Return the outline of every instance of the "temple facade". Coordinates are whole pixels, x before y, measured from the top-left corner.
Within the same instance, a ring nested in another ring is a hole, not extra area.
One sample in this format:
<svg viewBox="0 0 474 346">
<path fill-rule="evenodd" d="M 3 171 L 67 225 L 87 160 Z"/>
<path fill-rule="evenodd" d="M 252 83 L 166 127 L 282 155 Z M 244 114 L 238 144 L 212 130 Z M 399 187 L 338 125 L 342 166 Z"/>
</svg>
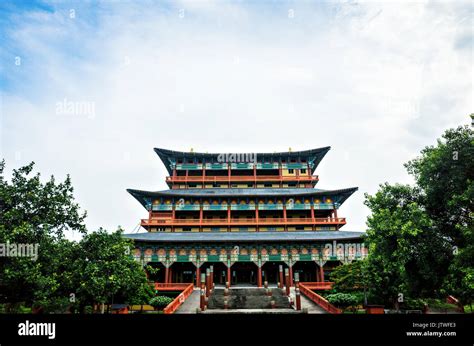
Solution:
<svg viewBox="0 0 474 346">
<path fill-rule="evenodd" d="M 289 270 L 291 281 L 297 272 L 301 281 L 314 282 L 323 282 L 328 280 L 331 271 L 340 264 L 363 258 L 367 253 L 361 237 L 364 233 L 339 230 L 346 224 L 346 219 L 337 214 L 339 207 L 356 191 L 356 187 L 333 190 L 325 190 L 314 188 L 320 179 L 314 174 L 317 167 L 331 147 L 303 151 L 292 151 L 277 153 L 251 153 L 247 154 L 182 152 L 155 148 L 157 154 L 164 164 L 169 174 L 165 180 L 170 189 L 162 191 L 127 190 L 147 211 L 147 218 L 141 220 L 141 225 L 147 232 L 123 235 L 135 241 L 134 257 L 139 262 L 161 268 L 149 279 L 164 283 L 180 283 L 193 282 L 199 286 L 201 274 L 212 267 L 213 282 L 218 285 L 228 282 L 232 285 L 240 284 L 261 286 L 266 281 L 270 284 L 280 282 L 282 268 Z"/>
</svg>

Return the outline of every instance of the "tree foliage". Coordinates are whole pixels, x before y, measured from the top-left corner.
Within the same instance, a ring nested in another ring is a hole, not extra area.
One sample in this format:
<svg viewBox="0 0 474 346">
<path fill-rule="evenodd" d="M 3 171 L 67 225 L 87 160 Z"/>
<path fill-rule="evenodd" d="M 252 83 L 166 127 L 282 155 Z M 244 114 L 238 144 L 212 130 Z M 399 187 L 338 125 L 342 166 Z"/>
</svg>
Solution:
<svg viewBox="0 0 474 346">
<path fill-rule="evenodd" d="M 144 269 L 129 256 L 132 243 L 121 236 L 122 229 L 110 234 L 103 229 L 87 234 L 84 222 L 87 213 L 82 213 L 73 196 L 73 189 L 69 175 L 64 182 L 57 183 L 53 175 L 47 183 L 42 183 L 39 174 L 32 174 L 35 163 L 13 170 L 10 182 L 4 176 L 5 163 L 0 161 L 0 244 L 38 244 L 37 258 L 25 257 L 0 257 L 0 302 L 10 307 L 14 307 L 21 303 L 41 309 L 46 312 L 54 312 L 63 311 L 70 306 L 78 306 L 83 310 L 86 305 L 116 301 L 139 304 L 146 303 L 153 294 L 153 290 L 149 287 Z M 65 236 L 66 230 L 78 232 L 84 236 L 80 242 L 69 241 Z"/>
<path fill-rule="evenodd" d="M 447 130 L 436 146 L 431 146 L 422 150 L 420 156 L 405 165 L 409 173 L 415 177 L 416 186 L 383 183 L 375 195 L 366 195 L 365 203 L 372 211 L 367 220 L 367 242 L 369 246 L 368 275 L 372 282 L 371 291 L 388 303 L 396 304 L 401 294 L 410 297 L 431 297 L 443 294 L 453 294 L 466 303 L 472 301 L 474 289 L 474 249 L 472 215 L 474 195 L 474 142 L 473 131 L 466 126 Z"/>
</svg>

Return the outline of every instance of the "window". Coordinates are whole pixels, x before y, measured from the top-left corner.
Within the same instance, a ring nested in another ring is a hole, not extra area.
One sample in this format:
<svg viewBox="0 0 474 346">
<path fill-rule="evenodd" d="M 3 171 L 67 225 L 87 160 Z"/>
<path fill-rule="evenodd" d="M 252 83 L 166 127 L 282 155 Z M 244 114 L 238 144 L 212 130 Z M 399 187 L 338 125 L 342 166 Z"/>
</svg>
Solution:
<svg viewBox="0 0 474 346">
<path fill-rule="evenodd" d="M 300 172 L 302 174 L 306 174 L 306 169 L 301 169 Z"/>
<path fill-rule="evenodd" d="M 288 172 L 289 174 L 293 174 L 294 173 L 294 169 L 288 169 Z"/>
<path fill-rule="evenodd" d="M 190 232 L 191 231 L 191 227 L 183 227 L 183 232 Z"/>
<path fill-rule="evenodd" d="M 247 187 L 252 188 L 253 186 L 253 184 L 247 184 Z"/>
<path fill-rule="evenodd" d="M 189 184 L 189 188 L 196 188 L 196 184 Z"/>
<path fill-rule="evenodd" d="M 272 184 L 266 183 L 265 182 L 264 187 L 272 187 Z"/>
</svg>

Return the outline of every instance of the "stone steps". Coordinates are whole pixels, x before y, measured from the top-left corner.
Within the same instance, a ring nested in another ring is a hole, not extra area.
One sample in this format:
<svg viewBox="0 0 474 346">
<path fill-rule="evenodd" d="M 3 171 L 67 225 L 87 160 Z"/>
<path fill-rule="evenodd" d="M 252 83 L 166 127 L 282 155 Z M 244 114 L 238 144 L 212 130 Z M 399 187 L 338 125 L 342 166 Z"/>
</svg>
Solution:
<svg viewBox="0 0 474 346">
<path fill-rule="evenodd" d="M 231 287 L 228 299 L 229 304 L 228 309 L 272 309 L 271 304 L 271 300 L 275 300 L 275 309 L 291 309 L 288 299 L 280 289 L 275 288 L 271 289 L 272 293 L 272 296 L 266 296 L 266 290 L 263 288 L 242 288 L 232 289 Z M 208 309 L 224 309 L 224 289 L 215 289 L 211 296 L 209 298 Z"/>
</svg>

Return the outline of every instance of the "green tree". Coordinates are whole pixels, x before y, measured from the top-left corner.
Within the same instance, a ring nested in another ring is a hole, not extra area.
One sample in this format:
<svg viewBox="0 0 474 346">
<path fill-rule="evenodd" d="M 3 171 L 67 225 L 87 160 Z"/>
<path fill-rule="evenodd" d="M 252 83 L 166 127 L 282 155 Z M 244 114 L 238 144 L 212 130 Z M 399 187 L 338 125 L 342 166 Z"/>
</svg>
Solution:
<svg viewBox="0 0 474 346">
<path fill-rule="evenodd" d="M 446 272 L 446 259 L 450 249 L 446 241 L 433 232 L 432 222 L 419 202 L 420 198 L 418 189 L 405 185 L 390 185 L 385 182 L 374 196 L 366 195 L 365 204 L 371 209 L 372 213 L 368 218 L 367 242 L 369 247 L 369 257 L 367 261 L 368 274 L 372 283 L 370 290 L 372 294 L 381 298 L 386 302 L 396 306 L 401 295 L 418 296 L 431 295 L 440 286 L 443 276 Z"/>
<path fill-rule="evenodd" d="M 436 146 L 429 146 L 422 150 L 421 156 L 411 161 L 406 164 L 407 169 L 415 178 L 417 184 L 422 191 L 423 203 L 429 216 L 433 221 L 435 232 L 445 239 L 451 244 L 453 251 L 449 264 L 448 274 L 445 279 L 443 287 L 445 293 L 454 295 L 465 304 L 471 303 L 474 299 L 474 227 L 473 223 L 474 191 L 474 131 L 466 125 L 455 129 L 447 130 Z"/>
<path fill-rule="evenodd" d="M 331 279 L 334 283 L 333 288 L 336 292 L 347 292 L 363 290 L 367 287 L 368 283 L 365 273 L 366 260 L 359 260 L 361 261 L 356 261 L 336 267 L 331 273 Z"/>
<path fill-rule="evenodd" d="M 87 213 L 80 213 L 79 207 L 74 201 L 72 184 L 68 175 L 64 182 L 57 183 L 53 176 L 45 183 L 41 182 L 39 173 L 33 175 L 34 162 L 13 171 L 10 183 L 5 179 L 4 174 L 5 162 L 1 161 L 0 169 L 0 244 L 26 244 L 37 245 L 38 255 L 35 261 L 29 257 L 0 257 L 0 297 L 3 302 L 12 305 L 22 302 L 30 304 L 35 301 L 44 302 L 66 297 L 71 284 L 67 268 L 71 265 L 68 259 L 75 245 L 64 238 L 64 231 L 69 230 L 85 233 L 84 219 Z"/>
<path fill-rule="evenodd" d="M 96 232 L 85 235 L 78 245 L 81 253 L 80 257 L 74 262 L 74 271 L 76 275 L 77 289 L 76 293 L 82 310 L 85 306 L 97 303 L 111 303 L 115 302 L 126 303 L 145 303 L 153 292 L 149 287 L 145 272 L 140 264 L 135 261 L 130 255 L 130 250 L 133 245 L 132 241 L 122 237 L 122 229 L 110 234 L 102 228 Z"/>
<path fill-rule="evenodd" d="M 84 223 L 86 213 L 80 213 L 79 205 L 74 202 L 72 185 L 69 176 L 62 182 L 57 184 L 53 175 L 47 183 L 42 183 L 39 174 L 32 175 L 34 163 L 25 166 L 13 171 L 11 181 L 7 181 L 4 176 L 4 162 L 0 162 L 0 244 L 38 244 L 37 258 L 23 257 L 0 257 L 0 302 L 7 304 L 7 312 L 12 310 L 21 303 L 39 308 L 46 312 L 63 312 L 71 305 L 81 307 L 98 302 L 104 303 L 113 301 L 138 304 L 146 303 L 154 294 L 147 282 L 146 274 L 141 265 L 135 262 L 129 254 L 132 242 L 121 237 L 121 230 L 111 234 L 102 229 L 87 235 Z M 85 236 L 79 243 L 66 239 L 65 230 L 76 231 Z"/>
<path fill-rule="evenodd" d="M 372 213 L 368 218 L 367 241 L 369 245 L 368 272 L 373 282 L 372 291 L 386 302 L 396 303 L 400 293 L 415 297 L 432 297 L 440 294 L 453 294 L 466 303 L 472 302 L 474 289 L 474 238 L 473 234 L 474 168 L 474 140 L 473 131 L 467 126 L 447 130 L 436 146 L 432 146 L 422 149 L 421 156 L 405 164 L 407 171 L 415 177 L 416 186 L 383 184 L 374 196 L 366 195 L 365 204 L 370 208 Z"/>
</svg>

